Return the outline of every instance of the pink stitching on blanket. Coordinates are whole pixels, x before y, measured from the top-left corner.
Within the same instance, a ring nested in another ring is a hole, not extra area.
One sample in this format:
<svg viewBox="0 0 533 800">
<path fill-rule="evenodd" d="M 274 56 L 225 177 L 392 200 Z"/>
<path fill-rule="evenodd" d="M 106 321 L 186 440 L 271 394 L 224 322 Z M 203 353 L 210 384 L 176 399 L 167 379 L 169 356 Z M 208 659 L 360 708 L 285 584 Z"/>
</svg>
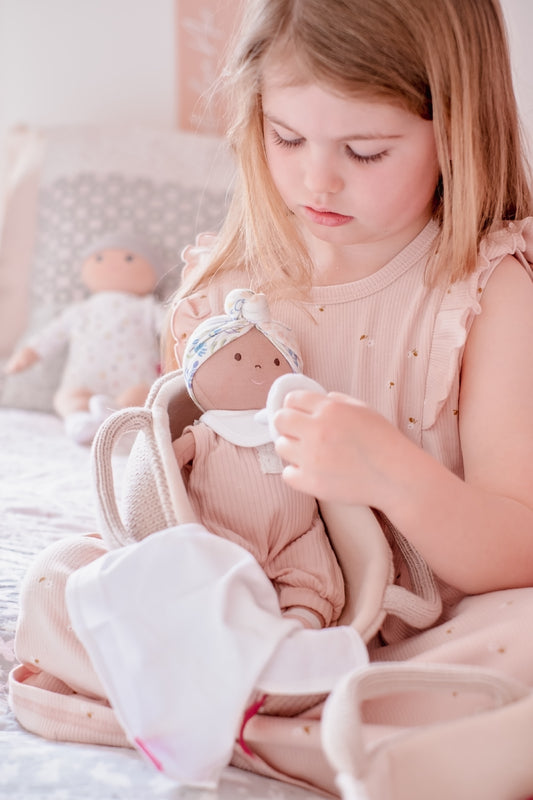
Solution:
<svg viewBox="0 0 533 800">
<path fill-rule="evenodd" d="M 239 734 L 239 744 L 245 753 L 250 756 L 254 755 L 253 751 L 248 746 L 244 740 L 244 729 L 250 719 L 257 714 L 259 710 L 264 703 L 267 697 L 266 693 L 261 698 L 246 709 L 243 718 Z"/>
<path fill-rule="evenodd" d="M 163 771 L 163 766 L 161 762 L 153 755 L 147 746 L 140 738 L 136 737 L 134 740 L 135 743 L 142 751 L 152 762 L 159 771 Z"/>
</svg>

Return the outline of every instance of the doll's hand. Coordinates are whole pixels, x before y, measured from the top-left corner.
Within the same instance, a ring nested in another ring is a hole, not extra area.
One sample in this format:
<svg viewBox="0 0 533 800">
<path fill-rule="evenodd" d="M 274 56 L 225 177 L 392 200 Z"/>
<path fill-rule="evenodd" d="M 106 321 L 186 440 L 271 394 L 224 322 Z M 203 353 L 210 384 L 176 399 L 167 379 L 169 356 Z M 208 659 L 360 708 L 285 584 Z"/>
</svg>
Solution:
<svg viewBox="0 0 533 800">
<path fill-rule="evenodd" d="M 172 442 L 172 445 L 180 470 L 188 463 L 194 460 L 195 452 L 195 440 L 191 431 L 185 431 L 182 435 Z"/>
<path fill-rule="evenodd" d="M 34 349 L 30 347 L 25 347 L 13 355 L 8 361 L 4 368 L 4 372 L 7 374 L 13 374 L 25 370 L 41 358 Z"/>
<path fill-rule="evenodd" d="M 276 442 L 276 451 L 287 463 L 282 476 L 292 488 L 313 495 L 320 500 L 372 506 L 383 509 L 383 501 L 398 485 L 398 479 L 404 459 L 409 456 L 404 451 L 412 445 L 387 419 L 361 402 L 344 394 L 332 393 L 325 395 L 296 390 L 286 396 L 284 406 L 275 416 L 275 425 L 280 435 Z"/>
</svg>

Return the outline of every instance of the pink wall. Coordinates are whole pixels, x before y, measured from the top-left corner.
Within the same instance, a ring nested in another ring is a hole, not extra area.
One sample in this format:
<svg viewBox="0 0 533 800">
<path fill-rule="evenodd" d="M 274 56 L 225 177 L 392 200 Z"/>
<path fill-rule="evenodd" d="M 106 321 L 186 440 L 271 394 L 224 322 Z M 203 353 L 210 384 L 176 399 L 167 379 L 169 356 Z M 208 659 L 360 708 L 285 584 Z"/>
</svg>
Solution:
<svg viewBox="0 0 533 800">
<path fill-rule="evenodd" d="M 225 48 L 238 21 L 239 0 L 176 0 L 177 60 L 178 127 L 213 134 L 221 132 L 220 110 L 214 102 L 209 100 L 208 94 L 223 65 Z"/>
</svg>

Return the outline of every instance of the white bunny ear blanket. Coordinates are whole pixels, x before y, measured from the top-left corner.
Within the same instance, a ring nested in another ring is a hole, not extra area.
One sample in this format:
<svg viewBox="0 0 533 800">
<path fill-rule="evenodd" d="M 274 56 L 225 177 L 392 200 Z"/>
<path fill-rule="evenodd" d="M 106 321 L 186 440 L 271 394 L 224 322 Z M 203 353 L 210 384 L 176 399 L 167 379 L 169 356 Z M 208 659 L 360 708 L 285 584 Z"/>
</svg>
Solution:
<svg viewBox="0 0 533 800">
<path fill-rule="evenodd" d="M 275 589 L 255 559 L 241 546 L 211 534 L 204 526 L 192 523 L 164 530 L 136 543 L 111 552 L 71 575 L 67 585 L 67 605 L 74 630 L 85 647 L 119 720 L 131 740 L 154 765 L 180 784 L 215 787 L 225 766 L 229 763 L 242 718 L 254 690 L 277 694 L 312 694 L 329 692 L 344 674 L 368 662 L 367 649 L 355 629 L 347 626 L 317 630 L 304 630 L 296 621 L 282 617 Z M 279 393 L 271 408 L 281 401 Z"/>
</svg>

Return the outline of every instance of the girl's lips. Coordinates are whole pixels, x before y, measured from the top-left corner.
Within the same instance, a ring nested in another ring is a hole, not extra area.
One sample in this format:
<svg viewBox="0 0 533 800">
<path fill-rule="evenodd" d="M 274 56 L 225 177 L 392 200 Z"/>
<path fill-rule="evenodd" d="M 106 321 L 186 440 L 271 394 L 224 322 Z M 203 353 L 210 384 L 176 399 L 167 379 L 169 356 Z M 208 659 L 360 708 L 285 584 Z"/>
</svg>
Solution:
<svg viewBox="0 0 533 800">
<path fill-rule="evenodd" d="M 304 212 L 311 221 L 317 224 L 330 227 L 334 227 L 343 225 L 351 221 L 354 217 L 344 215 L 331 211 L 316 209 L 309 206 L 303 206 Z"/>
</svg>

